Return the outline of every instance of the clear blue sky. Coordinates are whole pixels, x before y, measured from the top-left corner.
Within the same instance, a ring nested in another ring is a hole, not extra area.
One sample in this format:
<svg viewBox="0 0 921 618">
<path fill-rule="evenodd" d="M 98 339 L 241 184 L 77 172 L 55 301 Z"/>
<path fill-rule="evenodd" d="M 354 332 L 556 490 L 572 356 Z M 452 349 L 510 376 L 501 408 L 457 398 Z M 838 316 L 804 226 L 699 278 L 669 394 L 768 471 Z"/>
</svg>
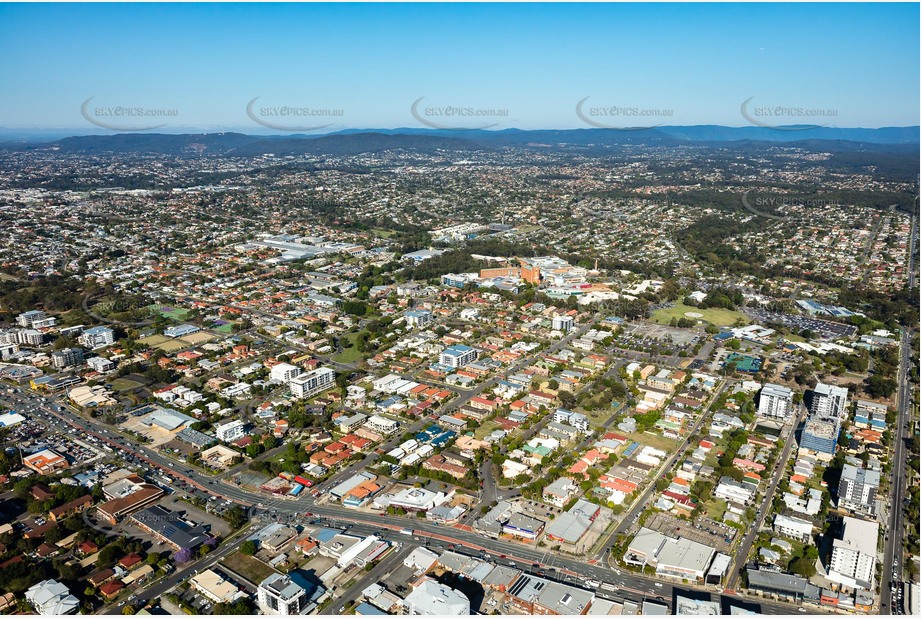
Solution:
<svg viewBox="0 0 921 618">
<path fill-rule="evenodd" d="M 0 127 L 91 127 L 79 112 L 82 102 L 94 96 L 93 105 L 120 105 L 179 110 L 169 128 L 260 130 L 246 115 L 246 104 L 258 95 L 260 104 L 343 110 L 334 128 L 423 127 L 409 112 L 413 101 L 424 96 L 424 105 L 450 105 L 509 110 L 497 127 L 570 128 L 587 126 L 575 115 L 576 103 L 588 96 L 592 105 L 611 105 L 673 110 L 673 115 L 655 123 L 746 125 L 739 106 L 751 96 L 757 104 L 832 109 L 838 113 L 828 124 L 847 127 L 919 125 L 919 6 L 915 4 L 448 4 L 430 5 L 410 4 L 193 4 L 0 4 Z"/>
</svg>

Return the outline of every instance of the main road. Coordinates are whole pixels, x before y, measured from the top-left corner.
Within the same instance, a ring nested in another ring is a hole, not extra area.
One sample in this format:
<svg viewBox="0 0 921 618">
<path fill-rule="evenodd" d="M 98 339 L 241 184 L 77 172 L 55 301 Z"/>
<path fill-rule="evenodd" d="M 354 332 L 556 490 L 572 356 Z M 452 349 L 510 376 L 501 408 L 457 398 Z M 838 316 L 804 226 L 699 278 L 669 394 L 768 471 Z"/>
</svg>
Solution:
<svg viewBox="0 0 921 618">
<path fill-rule="evenodd" d="M 201 492 L 236 503 L 248 509 L 250 517 L 304 524 L 321 519 L 318 523 L 342 527 L 361 526 L 369 531 L 392 536 L 410 544 L 438 543 L 443 547 L 489 558 L 498 563 L 510 563 L 525 570 L 540 571 L 547 558 L 547 551 L 520 543 L 481 536 L 468 527 L 449 527 L 423 520 L 392 516 L 344 508 L 339 505 L 319 505 L 311 496 L 304 494 L 298 498 L 280 498 L 219 481 L 193 468 L 179 467 L 175 463 L 143 445 L 139 445 L 95 421 L 82 416 L 65 402 L 53 397 L 38 397 L 21 387 L 13 387 L 20 401 L 56 418 L 60 424 L 67 424 L 80 433 L 90 435 Z M 599 563 L 593 564 L 577 558 L 554 556 L 552 561 L 556 570 L 543 575 L 585 586 L 585 581 L 596 580 L 618 590 L 620 597 L 638 601 L 659 596 L 671 601 L 675 588 L 669 580 L 609 568 Z M 154 598 L 188 575 L 189 568 L 206 568 L 231 551 L 243 536 L 226 543 L 215 552 L 191 564 L 180 572 L 160 581 L 136 594 L 138 602 Z M 759 601 L 763 613 L 790 614 L 797 606 L 778 602 Z M 713 588 L 689 586 L 680 588 L 713 594 Z M 411 525 L 415 534 L 411 537 L 403 536 L 399 531 Z"/>
<path fill-rule="evenodd" d="M 897 414 L 890 484 L 890 499 L 888 505 L 888 539 L 885 544 L 883 565 L 880 586 L 880 613 L 898 613 L 898 607 L 893 607 L 893 593 L 901 583 L 904 553 L 903 539 L 904 531 L 903 514 L 904 510 L 905 484 L 911 480 L 905 478 L 905 466 L 907 455 L 905 443 L 910 437 L 907 432 L 912 417 L 911 398 L 911 385 L 909 379 L 911 341 L 915 333 L 911 329 L 903 328 L 900 343 L 900 361 L 897 396 Z"/>
</svg>

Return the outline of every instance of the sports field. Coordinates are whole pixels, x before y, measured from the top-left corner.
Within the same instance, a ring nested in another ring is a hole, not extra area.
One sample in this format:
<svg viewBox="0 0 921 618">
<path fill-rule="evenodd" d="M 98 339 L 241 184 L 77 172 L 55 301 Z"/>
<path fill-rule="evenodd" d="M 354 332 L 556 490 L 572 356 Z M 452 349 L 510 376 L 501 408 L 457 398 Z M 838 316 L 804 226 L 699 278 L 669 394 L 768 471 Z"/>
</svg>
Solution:
<svg viewBox="0 0 921 618">
<path fill-rule="evenodd" d="M 689 306 L 679 302 L 674 307 L 656 310 L 651 317 L 652 321 L 662 324 L 669 324 L 672 318 L 678 319 L 687 318 L 686 313 L 695 313 L 703 315 L 699 318 L 688 318 L 691 319 L 698 319 L 719 326 L 729 326 L 735 324 L 736 320 L 741 320 L 747 325 L 750 321 L 747 316 L 740 312 L 732 310 L 717 308 L 702 308 Z"/>
</svg>

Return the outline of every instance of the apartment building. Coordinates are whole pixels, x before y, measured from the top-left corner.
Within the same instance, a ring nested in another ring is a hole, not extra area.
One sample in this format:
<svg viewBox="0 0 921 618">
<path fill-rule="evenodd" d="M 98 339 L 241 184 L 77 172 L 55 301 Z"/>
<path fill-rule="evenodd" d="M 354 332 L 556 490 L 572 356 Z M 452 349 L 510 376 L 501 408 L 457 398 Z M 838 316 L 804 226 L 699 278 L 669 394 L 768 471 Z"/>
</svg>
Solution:
<svg viewBox="0 0 921 618">
<path fill-rule="evenodd" d="M 335 386 L 335 372 L 331 369 L 325 367 L 321 367 L 294 377 L 289 382 L 291 393 L 294 397 L 303 398 L 308 398 Z"/>
<path fill-rule="evenodd" d="M 847 415 L 847 406 L 848 390 L 847 388 L 830 385 L 819 382 L 816 386 L 813 392 L 810 410 L 811 414 L 821 418 L 836 418 L 843 421 Z"/>
<path fill-rule="evenodd" d="M 844 464 L 838 488 L 838 507 L 867 516 L 875 517 L 877 512 L 877 503 L 876 499 L 880 483 L 880 475 L 878 471 L 859 468 L 850 464 Z"/>
<path fill-rule="evenodd" d="M 110 328 L 103 326 L 97 326 L 86 330 L 82 333 L 78 340 L 81 345 L 91 349 L 95 349 L 113 344 L 115 340 L 114 331 Z"/>
<path fill-rule="evenodd" d="M 780 420 L 785 420 L 793 414 L 793 393 L 791 389 L 779 385 L 769 384 L 765 384 L 761 391 L 757 414 L 763 417 Z"/>
</svg>

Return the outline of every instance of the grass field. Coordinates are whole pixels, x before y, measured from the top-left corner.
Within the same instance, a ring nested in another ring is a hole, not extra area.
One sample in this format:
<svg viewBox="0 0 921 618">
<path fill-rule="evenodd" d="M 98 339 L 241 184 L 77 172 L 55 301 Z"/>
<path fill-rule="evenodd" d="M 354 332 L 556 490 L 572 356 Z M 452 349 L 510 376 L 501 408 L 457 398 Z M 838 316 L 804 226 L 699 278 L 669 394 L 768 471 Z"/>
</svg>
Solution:
<svg viewBox="0 0 921 618">
<path fill-rule="evenodd" d="M 178 340 L 168 340 L 167 342 L 160 343 L 153 346 L 164 351 L 168 353 L 180 351 L 188 346 L 188 344 L 182 341 Z"/>
<path fill-rule="evenodd" d="M 707 517 L 716 521 L 722 521 L 722 517 L 726 509 L 726 501 L 719 499 L 712 499 L 706 503 L 706 509 Z"/>
<path fill-rule="evenodd" d="M 654 433 L 637 432 L 624 434 L 630 439 L 643 445 L 647 445 L 660 450 L 670 453 L 674 450 L 677 443 L 676 441 Z"/>
<path fill-rule="evenodd" d="M 153 335 L 151 336 L 138 339 L 138 343 L 149 346 L 155 346 L 172 340 L 162 335 Z"/>
<path fill-rule="evenodd" d="M 713 308 L 704 309 L 696 307 L 689 306 L 679 302 L 673 308 L 660 309 L 654 312 L 651 317 L 652 321 L 662 324 L 669 324 L 672 318 L 680 319 L 686 317 L 685 312 L 695 312 L 703 315 L 699 319 L 711 323 L 718 326 L 729 326 L 734 324 L 737 320 L 741 320 L 747 325 L 750 321 L 743 313 L 727 309 Z"/>
<path fill-rule="evenodd" d="M 156 304 L 148 306 L 148 309 L 154 314 L 158 314 L 166 318 L 176 320 L 183 320 L 188 315 L 190 311 L 186 309 L 169 307 L 169 306 Z"/>
<path fill-rule="evenodd" d="M 272 568 L 253 557 L 243 554 L 238 551 L 226 557 L 221 563 L 232 571 L 242 576 L 253 583 L 258 584 L 275 572 Z"/>
<path fill-rule="evenodd" d="M 113 389 L 120 392 L 131 390 L 145 385 L 140 382 L 123 377 L 117 379 L 112 382 Z"/>
<path fill-rule="evenodd" d="M 341 353 L 337 354 L 332 357 L 335 361 L 346 364 L 361 360 L 362 356 L 361 352 L 353 345 L 359 334 L 360 333 L 356 332 L 354 333 L 350 333 L 344 337 L 342 342 L 343 350 Z"/>
<path fill-rule="evenodd" d="M 489 435 L 493 431 L 501 426 L 493 421 L 487 421 L 475 430 L 474 435 L 475 439 L 481 440 L 487 435 Z"/>
</svg>

